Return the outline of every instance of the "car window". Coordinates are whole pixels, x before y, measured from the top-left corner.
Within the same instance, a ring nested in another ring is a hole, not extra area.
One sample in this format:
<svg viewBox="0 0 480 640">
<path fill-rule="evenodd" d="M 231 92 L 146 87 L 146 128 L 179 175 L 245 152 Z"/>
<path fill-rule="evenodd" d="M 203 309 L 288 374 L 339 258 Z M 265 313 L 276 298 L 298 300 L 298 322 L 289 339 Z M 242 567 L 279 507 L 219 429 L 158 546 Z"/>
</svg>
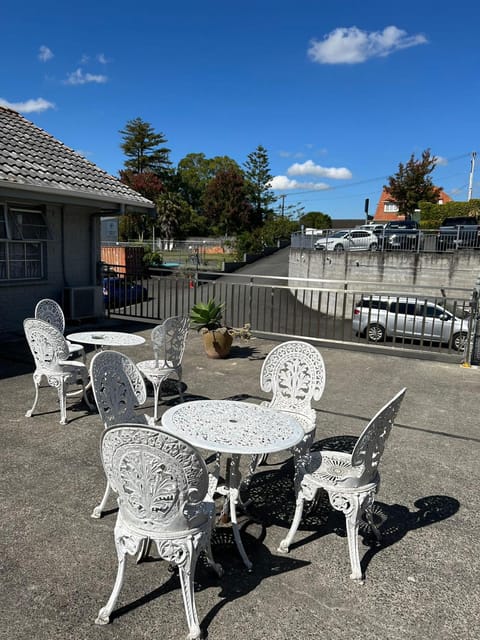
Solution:
<svg viewBox="0 0 480 640">
<path fill-rule="evenodd" d="M 411 315 L 416 316 L 416 303 L 398 302 L 393 302 L 390 307 L 390 311 L 397 314 L 404 315 Z"/>
<path fill-rule="evenodd" d="M 370 299 L 362 299 L 360 303 L 356 306 L 360 306 L 364 308 L 377 309 L 387 310 L 388 303 L 386 300 Z"/>
</svg>

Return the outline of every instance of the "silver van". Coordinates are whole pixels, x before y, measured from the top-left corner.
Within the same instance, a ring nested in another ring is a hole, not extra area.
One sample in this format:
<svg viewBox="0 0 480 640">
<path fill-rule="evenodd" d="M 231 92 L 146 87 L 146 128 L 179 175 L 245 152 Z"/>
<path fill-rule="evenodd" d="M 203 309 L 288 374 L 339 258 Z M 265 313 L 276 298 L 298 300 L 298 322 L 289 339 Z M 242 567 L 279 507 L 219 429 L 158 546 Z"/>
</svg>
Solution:
<svg viewBox="0 0 480 640">
<path fill-rule="evenodd" d="M 356 334 L 365 337 L 372 342 L 384 342 L 387 337 L 398 338 L 406 338 L 437 342 L 451 346 L 454 350 L 463 350 L 468 333 L 469 322 L 468 318 L 459 318 L 442 306 L 431 301 L 412 297 L 400 297 L 371 295 L 362 297 L 355 306 L 352 322 L 353 329 Z"/>
</svg>

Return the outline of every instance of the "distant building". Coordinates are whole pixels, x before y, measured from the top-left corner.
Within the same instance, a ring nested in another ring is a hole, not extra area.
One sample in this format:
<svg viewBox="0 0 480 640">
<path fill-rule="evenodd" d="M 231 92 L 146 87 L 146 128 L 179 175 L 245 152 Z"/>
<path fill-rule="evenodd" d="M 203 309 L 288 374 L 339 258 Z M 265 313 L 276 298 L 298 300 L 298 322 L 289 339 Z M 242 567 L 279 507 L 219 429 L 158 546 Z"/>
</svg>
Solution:
<svg viewBox="0 0 480 640">
<path fill-rule="evenodd" d="M 398 204 L 389 194 L 388 190 L 384 189 L 381 195 L 373 218 L 375 222 L 385 222 L 397 220 L 405 220 L 405 213 L 400 212 Z M 441 191 L 437 204 L 443 204 L 452 201 L 451 197 L 443 191 Z"/>
</svg>

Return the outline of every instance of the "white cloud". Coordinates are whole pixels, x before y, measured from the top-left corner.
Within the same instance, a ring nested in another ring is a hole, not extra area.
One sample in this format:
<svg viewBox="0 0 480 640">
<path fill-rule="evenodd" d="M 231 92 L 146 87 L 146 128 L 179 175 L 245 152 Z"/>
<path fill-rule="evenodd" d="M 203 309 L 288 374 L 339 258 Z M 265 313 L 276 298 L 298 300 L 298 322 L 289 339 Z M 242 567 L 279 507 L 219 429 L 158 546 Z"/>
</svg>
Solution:
<svg viewBox="0 0 480 640">
<path fill-rule="evenodd" d="M 54 56 L 53 52 L 46 46 L 42 45 L 39 50 L 38 57 L 38 59 L 42 62 L 46 62 L 52 59 Z"/>
<path fill-rule="evenodd" d="M 296 180 L 288 178 L 287 176 L 280 175 L 274 177 L 271 181 L 269 186 L 273 190 L 281 190 L 279 191 L 288 190 L 298 189 L 309 190 L 325 190 L 330 188 L 329 184 L 324 183 L 306 182 L 300 182 Z"/>
<path fill-rule="evenodd" d="M 101 53 L 97 55 L 97 61 L 101 64 L 108 64 L 109 61 L 103 53 Z"/>
<path fill-rule="evenodd" d="M 99 84 L 106 83 L 108 79 L 106 75 L 96 75 L 88 73 L 84 73 L 80 68 L 75 71 L 69 74 L 65 83 L 69 85 L 81 85 L 91 83 L 97 83 Z"/>
<path fill-rule="evenodd" d="M 435 165 L 438 166 L 447 166 L 448 164 L 448 159 L 445 158 L 441 156 L 437 156 L 435 161 Z"/>
<path fill-rule="evenodd" d="M 349 179 L 353 177 L 351 171 L 343 167 L 339 168 L 331 167 L 323 167 L 314 163 L 312 160 L 308 160 L 302 164 L 294 163 L 287 171 L 288 175 L 300 176 L 309 175 L 325 178 L 336 179 Z"/>
<path fill-rule="evenodd" d="M 357 64 L 376 57 L 385 57 L 399 50 L 427 43 L 426 37 L 421 34 L 409 36 L 407 32 L 394 26 L 385 27 L 383 31 L 376 31 L 368 32 L 355 27 L 337 28 L 328 34 L 320 41 L 313 39 L 308 50 L 309 57 L 315 62 L 322 64 Z"/>
<path fill-rule="evenodd" d="M 80 61 L 80 64 L 83 65 L 87 64 L 90 60 L 90 58 L 87 54 L 83 54 Z"/>
<path fill-rule="evenodd" d="M 55 104 L 41 98 L 34 99 L 30 99 L 24 102 L 20 102 L 16 103 L 10 102 L 0 97 L 0 106 L 3 106 L 12 109 L 21 113 L 39 113 L 45 111 L 49 109 L 55 108 Z"/>
</svg>

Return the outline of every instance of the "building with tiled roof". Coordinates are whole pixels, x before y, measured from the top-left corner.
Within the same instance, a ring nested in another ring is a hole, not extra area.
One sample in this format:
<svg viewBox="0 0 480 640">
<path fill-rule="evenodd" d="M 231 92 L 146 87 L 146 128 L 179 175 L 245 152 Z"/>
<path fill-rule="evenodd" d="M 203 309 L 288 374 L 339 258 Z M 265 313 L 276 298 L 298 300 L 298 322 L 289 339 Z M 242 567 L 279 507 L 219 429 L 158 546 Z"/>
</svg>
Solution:
<svg viewBox="0 0 480 640">
<path fill-rule="evenodd" d="M 383 189 L 381 196 L 377 205 L 373 220 L 376 222 L 385 222 L 397 220 L 405 220 L 405 215 L 399 211 L 399 206 L 390 195 L 387 189 Z M 439 199 L 437 204 L 443 204 L 452 201 L 451 197 L 443 191 L 440 191 Z"/>
<path fill-rule="evenodd" d="M 4 310 L 0 316 L 0 332 L 21 330 L 23 319 L 33 315 L 36 302 L 45 297 L 53 298 L 62 303 L 67 317 L 77 318 L 103 315 L 103 297 L 99 272 L 100 254 L 100 219 L 104 216 L 115 216 L 129 211 L 154 212 L 154 204 L 11 109 L 0 106 L 0 307 Z"/>
</svg>

